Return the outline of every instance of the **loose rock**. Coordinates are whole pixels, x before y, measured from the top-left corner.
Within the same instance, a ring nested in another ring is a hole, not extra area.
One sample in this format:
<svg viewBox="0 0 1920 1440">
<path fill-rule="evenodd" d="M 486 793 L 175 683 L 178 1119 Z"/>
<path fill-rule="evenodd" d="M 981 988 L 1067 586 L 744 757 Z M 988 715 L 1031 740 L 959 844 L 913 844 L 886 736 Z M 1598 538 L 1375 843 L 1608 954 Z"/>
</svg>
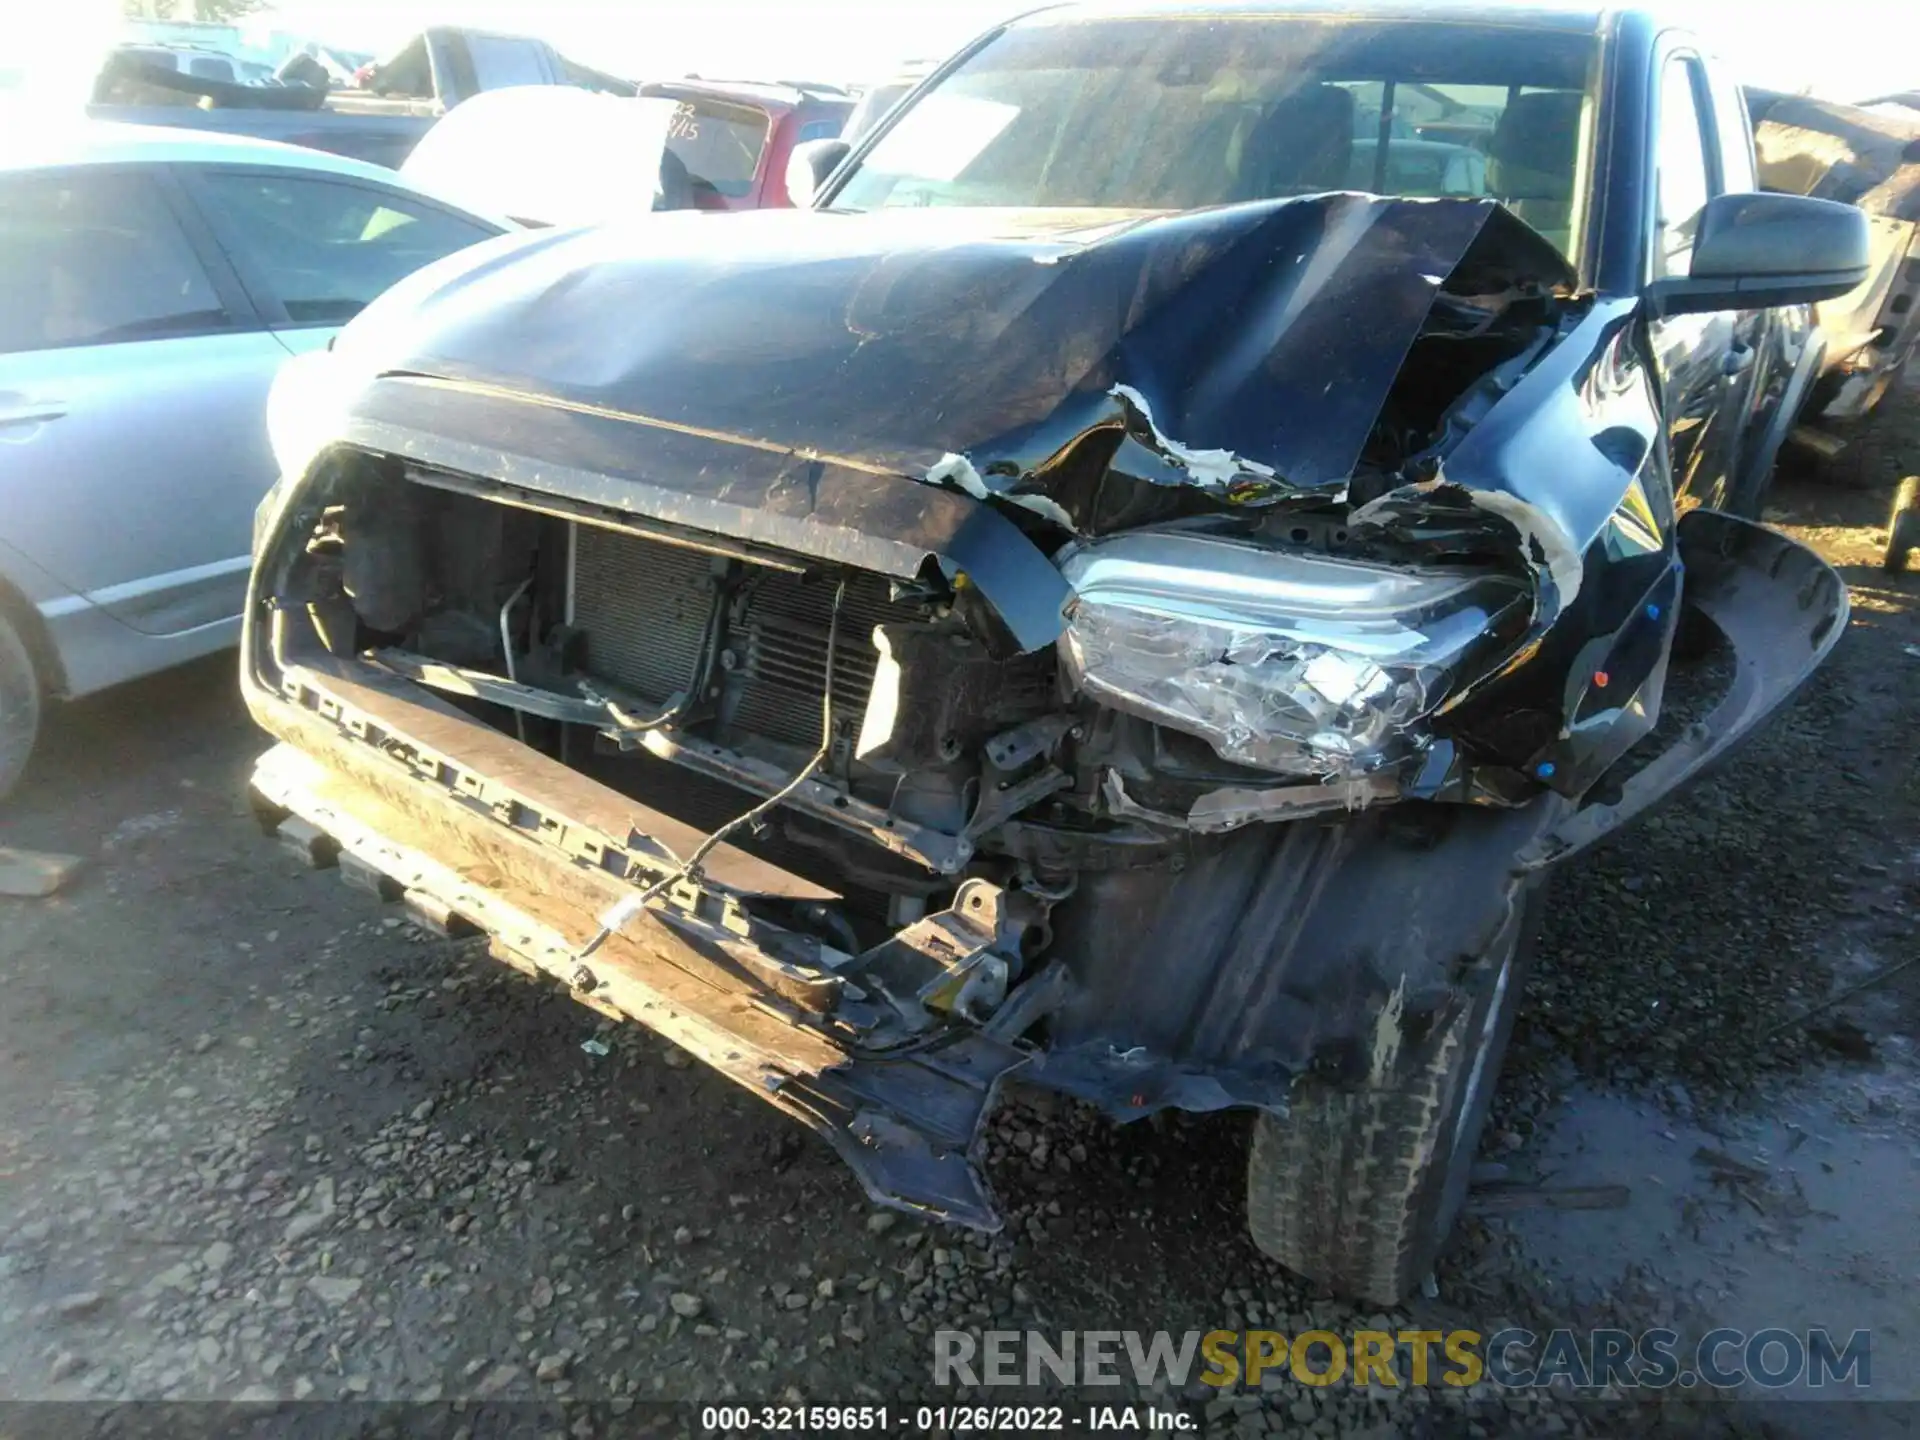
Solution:
<svg viewBox="0 0 1920 1440">
<path fill-rule="evenodd" d="M 55 1312 L 62 1320 L 74 1320 L 89 1316 L 99 1310 L 104 1303 L 104 1296 L 98 1290 L 87 1290 L 73 1293 L 63 1297 L 55 1303 Z"/>
<path fill-rule="evenodd" d="M 48 1371 L 49 1382 L 57 1383 L 70 1378 L 87 1368 L 88 1361 L 76 1352 L 64 1351 L 56 1355 Z"/>
<path fill-rule="evenodd" d="M 306 1283 L 310 1291 L 327 1304 L 337 1306 L 351 1301 L 361 1290 L 363 1283 L 360 1279 L 328 1276 L 313 1276 Z"/>
</svg>

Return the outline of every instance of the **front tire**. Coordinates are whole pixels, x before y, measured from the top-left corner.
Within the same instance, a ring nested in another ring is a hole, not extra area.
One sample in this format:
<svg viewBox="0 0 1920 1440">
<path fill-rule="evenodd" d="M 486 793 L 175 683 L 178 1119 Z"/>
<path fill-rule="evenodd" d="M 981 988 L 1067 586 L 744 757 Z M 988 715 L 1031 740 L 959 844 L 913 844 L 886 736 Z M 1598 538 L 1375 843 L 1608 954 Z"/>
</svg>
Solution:
<svg viewBox="0 0 1920 1440">
<path fill-rule="evenodd" d="M 1518 1004 L 1541 910 L 1537 888 L 1519 896 L 1499 935 L 1460 983 L 1468 998 L 1407 1057 L 1376 1081 L 1342 1085 L 1308 1076 L 1294 1085 L 1285 1116 L 1262 1113 L 1256 1121 L 1248 1166 L 1248 1223 L 1255 1245 L 1287 1268 L 1341 1296 L 1389 1306 L 1402 1300 L 1430 1272 L 1459 1212 Z"/>
<path fill-rule="evenodd" d="M 25 642 L 4 615 L 0 613 L 0 801 L 7 797 L 24 771 L 38 734 L 42 698 L 41 687 Z"/>
<path fill-rule="evenodd" d="M 1889 574 L 1903 573 L 1907 569 L 1909 552 L 1920 544 L 1920 476 L 1910 476 L 1903 479 L 1898 487 L 1889 521 L 1889 533 L 1882 557 L 1882 569 Z"/>
</svg>

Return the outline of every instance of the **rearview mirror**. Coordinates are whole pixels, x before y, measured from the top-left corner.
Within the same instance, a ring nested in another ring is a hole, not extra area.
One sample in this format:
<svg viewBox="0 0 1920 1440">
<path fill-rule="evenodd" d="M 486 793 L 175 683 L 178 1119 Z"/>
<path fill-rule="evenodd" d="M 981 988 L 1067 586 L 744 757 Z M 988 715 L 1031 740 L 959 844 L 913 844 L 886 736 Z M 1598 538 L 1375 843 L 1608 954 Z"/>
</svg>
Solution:
<svg viewBox="0 0 1920 1440">
<path fill-rule="evenodd" d="M 786 172 L 786 187 L 790 201 L 796 207 L 807 208 L 823 187 L 827 179 L 851 151 L 850 143 L 840 139 L 820 139 L 798 143 L 791 152 Z"/>
<path fill-rule="evenodd" d="M 1655 281 L 1647 288 L 1646 299 L 1654 315 L 1759 309 L 1837 299 L 1866 280 L 1870 263 L 1869 227 L 1865 214 L 1851 205 L 1800 196 L 1753 192 L 1714 196 L 1699 216 L 1689 274 Z"/>
</svg>

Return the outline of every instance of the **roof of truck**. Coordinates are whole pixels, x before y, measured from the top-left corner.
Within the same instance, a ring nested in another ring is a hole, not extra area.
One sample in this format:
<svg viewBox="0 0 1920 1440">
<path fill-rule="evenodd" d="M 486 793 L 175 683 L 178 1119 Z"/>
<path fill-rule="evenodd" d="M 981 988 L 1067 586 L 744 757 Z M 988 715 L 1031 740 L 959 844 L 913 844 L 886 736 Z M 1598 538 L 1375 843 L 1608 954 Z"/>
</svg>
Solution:
<svg viewBox="0 0 1920 1440">
<path fill-rule="evenodd" d="M 766 82 L 682 78 L 644 82 L 640 87 L 640 94 L 681 98 L 708 97 L 723 101 L 731 100 L 764 109 L 794 109 L 808 103 L 838 105 L 850 109 L 855 99 L 846 92 L 819 86 Z"/>
</svg>

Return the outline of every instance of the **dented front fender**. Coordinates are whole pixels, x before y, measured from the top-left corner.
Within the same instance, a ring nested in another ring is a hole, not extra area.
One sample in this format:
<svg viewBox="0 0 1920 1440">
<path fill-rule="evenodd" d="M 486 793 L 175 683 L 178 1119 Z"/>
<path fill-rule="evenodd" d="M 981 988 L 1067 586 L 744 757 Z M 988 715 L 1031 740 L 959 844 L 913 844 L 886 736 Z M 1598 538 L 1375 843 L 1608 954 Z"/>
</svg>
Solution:
<svg viewBox="0 0 1920 1440">
<path fill-rule="evenodd" d="M 1849 601 L 1839 576 L 1811 551 L 1773 530 L 1720 513 L 1696 510 L 1677 524 L 1686 608 L 1731 650 L 1732 682 L 1704 717 L 1666 738 L 1657 730 L 1604 774 L 1583 803 L 1548 790 L 1517 810 L 1417 804 L 1319 822 L 1251 826 L 1193 854 L 1183 866 L 1084 875 L 1073 903 L 1054 912 L 1056 947 L 1073 980 L 1051 1023 L 1051 1043 L 1035 1078 L 1098 1103 L 1123 1119 L 1166 1107 L 1205 1109 L 1239 1105 L 1283 1109 L 1294 1077 L 1310 1071 L 1362 1078 L 1380 1066 L 1384 1047 L 1400 1050 L 1458 1004 L 1459 987 L 1543 870 L 1618 831 L 1729 751 L 1814 672 L 1844 630 Z M 1675 690 L 1692 677 L 1677 666 L 1668 681 Z"/>
</svg>

